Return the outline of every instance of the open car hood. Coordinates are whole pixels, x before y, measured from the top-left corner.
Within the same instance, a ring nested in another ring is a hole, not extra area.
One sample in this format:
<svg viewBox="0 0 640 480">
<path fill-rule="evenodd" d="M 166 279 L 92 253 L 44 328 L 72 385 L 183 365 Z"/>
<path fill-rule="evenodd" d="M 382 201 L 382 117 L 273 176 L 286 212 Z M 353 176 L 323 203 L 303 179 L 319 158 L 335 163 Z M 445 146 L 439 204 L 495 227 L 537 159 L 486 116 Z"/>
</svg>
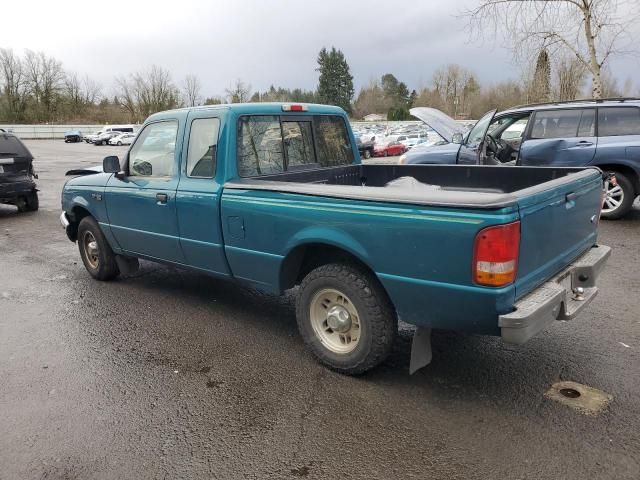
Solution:
<svg viewBox="0 0 640 480">
<path fill-rule="evenodd" d="M 430 107 L 416 107 L 409 110 L 412 115 L 421 120 L 435 131 L 446 141 L 450 143 L 452 142 L 452 138 L 455 133 L 459 133 L 464 134 L 467 129 L 452 118 L 441 111 Z"/>
</svg>

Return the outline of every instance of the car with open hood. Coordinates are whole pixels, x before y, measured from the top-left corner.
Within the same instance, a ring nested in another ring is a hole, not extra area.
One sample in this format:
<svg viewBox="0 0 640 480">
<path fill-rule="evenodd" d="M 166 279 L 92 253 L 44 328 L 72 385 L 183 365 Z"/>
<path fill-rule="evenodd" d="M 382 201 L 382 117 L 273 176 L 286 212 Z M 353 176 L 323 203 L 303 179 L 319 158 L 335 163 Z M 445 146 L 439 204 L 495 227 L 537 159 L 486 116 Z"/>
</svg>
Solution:
<svg viewBox="0 0 640 480">
<path fill-rule="evenodd" d="M 596 166 L 606 172 L 604 207 L 602 211 L 603 218 L 618 219 L 631 210 L 634 200 L 640 193 L 640 99 L 628 98 L 613 99 L 581 100 L 520 106 L 497 113 L 493 110 L 489 111 L 469 130 L 439 110 L 426 107 L 412 108 L 411 114 L 426 123 L 442 137 L 443 141 L 429 146 L 418 145 L 400 157 L 399 164 L 438 164 L 495 165 L 573 167 Z"/>
<path fill-rule="evenodd" d="M 20 212 L 37 210 L 39 206 L 38 196 L 35 181 L 37 177 L 33 168 L 33 155 L 19 138 L 12 133 L 0 131 L 0 203 L 16 205 Z"/>
</svg>

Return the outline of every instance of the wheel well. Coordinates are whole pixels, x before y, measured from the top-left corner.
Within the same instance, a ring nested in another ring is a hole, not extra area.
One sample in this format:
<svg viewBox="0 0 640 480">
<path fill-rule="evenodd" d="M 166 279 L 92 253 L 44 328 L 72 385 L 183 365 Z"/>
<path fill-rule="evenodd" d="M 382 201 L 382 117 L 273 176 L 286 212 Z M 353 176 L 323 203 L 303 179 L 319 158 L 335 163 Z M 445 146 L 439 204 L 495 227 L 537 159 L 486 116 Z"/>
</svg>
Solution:
<svg viewBox="0 0 640 480">
<path fill-rule="evenodd" d="M 71 241 L 77 241 L 77 235 L 78 227 L 80 222 L 84 217 L 91 216 L 90 212 L 83 207 L 79 206 L 76 206 L 72 208 L 69 228 L 67 229 L 67 233 Z"/>
<path fill-rule="evenodd" d="M 330 245 L 313 243 L 302 245 L 295 248 L 286 256 L 281 266 L 280 287 L 282 291 L 291 288 L 300 283 L 305 276 L 316 267 L 326 264 L 338 262 L 350 263 L 359 267 L 375 276 L 371 268 L 356 256 L 344 249 Z"/>
<path fill-rule="evenodd" d="M 627 176 L 631 182 L 633 186 L 635 195 L 640 194 L 640 179 L 637 172 L 632 168 L 628 166 L 619 164 L 599 164 L 597 167 L 604 171 L 613 171 L 621 173 Z"/>
</svg>

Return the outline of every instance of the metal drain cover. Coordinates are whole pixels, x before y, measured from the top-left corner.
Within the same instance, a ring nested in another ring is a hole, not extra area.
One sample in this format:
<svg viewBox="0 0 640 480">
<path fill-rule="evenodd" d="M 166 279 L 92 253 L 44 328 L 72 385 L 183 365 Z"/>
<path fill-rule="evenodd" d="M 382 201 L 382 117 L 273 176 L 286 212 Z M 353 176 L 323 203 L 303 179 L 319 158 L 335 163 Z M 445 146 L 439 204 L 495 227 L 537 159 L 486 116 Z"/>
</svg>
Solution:
<svg viewBox="0 0 640 480">
<path fill-rule="evenodd" d="M 594 416 L 599 414 L 606 409 L 606 408 L 613 399 L 613 396 L 603 391 L 571 381 L 562 381 L 552 385 L 550 389 L 544 393 L 545 397 L 572 408 L 586 415 Z"/>
</svg>

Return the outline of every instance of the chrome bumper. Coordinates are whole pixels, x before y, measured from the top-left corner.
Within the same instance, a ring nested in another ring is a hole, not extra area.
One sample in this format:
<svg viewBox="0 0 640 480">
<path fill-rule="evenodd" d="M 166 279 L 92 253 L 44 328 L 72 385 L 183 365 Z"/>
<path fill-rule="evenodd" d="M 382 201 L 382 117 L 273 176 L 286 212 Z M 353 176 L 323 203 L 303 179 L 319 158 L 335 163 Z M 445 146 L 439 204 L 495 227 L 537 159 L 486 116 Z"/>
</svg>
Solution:
<svg viewBox="0 0 640 480">
<path fill-rule="evenodd" d="M 64 229 L 66 230 L 70 224 L 65 212 L 63 210 L 60 215 L 60 221 Z"/>
<path fill-rule="evenodd" d="M 545 283 L 516 303 L 514 312 L 499 316 L 498 322 L 503 340 L 509 343 L 521 344 L 525 342 L 555 320 L 570 320 L 576 317 L 597 295 L 598 289 L 595 282 L 611 253 L 611 247 L 601 245 L 593 247 L 551 280 Z"/>
</svg>

